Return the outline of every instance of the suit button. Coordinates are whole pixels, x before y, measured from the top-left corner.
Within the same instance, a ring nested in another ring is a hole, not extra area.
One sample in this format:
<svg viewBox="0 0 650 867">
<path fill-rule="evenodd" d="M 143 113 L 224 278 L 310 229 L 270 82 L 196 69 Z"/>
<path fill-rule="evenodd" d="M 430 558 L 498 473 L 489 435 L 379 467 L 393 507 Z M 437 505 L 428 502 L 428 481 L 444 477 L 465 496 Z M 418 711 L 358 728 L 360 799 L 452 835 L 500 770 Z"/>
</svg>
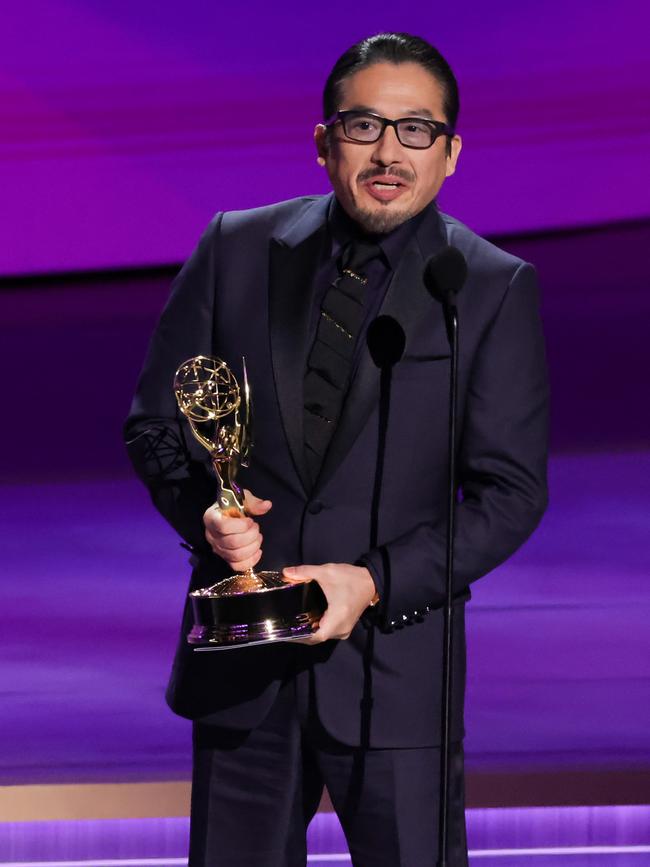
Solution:
<svg viewBox="0 0 650 867">
<path fill-rule="evenodd" d="M 323 507 L 323 503 L 317 500 L 316 500 L 309 503 L 308 508 L 308 512 L 313 515 L 317 515 L 322 511 Z"/>
</svg>

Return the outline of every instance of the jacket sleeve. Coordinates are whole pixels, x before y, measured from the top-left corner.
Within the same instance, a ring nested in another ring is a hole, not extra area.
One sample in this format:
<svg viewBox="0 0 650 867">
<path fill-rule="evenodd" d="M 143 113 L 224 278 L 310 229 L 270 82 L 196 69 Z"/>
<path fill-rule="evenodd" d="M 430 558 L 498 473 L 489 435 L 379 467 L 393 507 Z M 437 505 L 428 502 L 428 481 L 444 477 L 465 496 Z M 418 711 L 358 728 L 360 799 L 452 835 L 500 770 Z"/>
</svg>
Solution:
<svg viewBox="0 0 650 867">
<path fill-rule="evenodd" d="M 464 595 L 469 584 L 504 562 L 534 531 L 547 505 L 548 382 L 536 274 L 532 266 L 523 262 L 512 276 L 497 313 L 479 345 L 469 375 L 457 460 L 460 501 L 457 507 L 455 533 L 454 595 Z M 387 629 L 411 620 L 444 603 L 446 564 L 446 523 L 437 525 L 421 524 L 405 535 L 367 553 L 361 560 L 372 572 L 381 600 L 377 615 L 380 625 Z"/>
<path fill-rule="evenodd" d="M 196 550 L 209 550 L 203 531 L 202 514 L 216 498 L 216 483 L 210 467 L 208 452 L 191 436 L 177 405 L 172 385 L 176 370 L 184 360 L 200 354 L 213 354 L 214 298 L 216 286 L 216 256 L 222 215 L 218 214 L 211 222 L 193 253 L 173 283 L 171 293 L 151 340 L 124 431 L 128 454 L 138 475 L 147 487 L 156 508 L 189 545 Z"/>
</svg>

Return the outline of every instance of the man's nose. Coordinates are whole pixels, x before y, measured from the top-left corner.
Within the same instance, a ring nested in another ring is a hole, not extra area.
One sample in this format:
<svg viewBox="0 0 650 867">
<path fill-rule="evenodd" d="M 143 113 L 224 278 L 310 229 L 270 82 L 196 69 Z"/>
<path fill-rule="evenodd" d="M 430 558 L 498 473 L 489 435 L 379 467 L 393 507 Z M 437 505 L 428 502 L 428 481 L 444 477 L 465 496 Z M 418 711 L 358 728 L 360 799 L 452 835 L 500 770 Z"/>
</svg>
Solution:
<svg viewBox="0 0 650 867">
<path fill-rule="evenodd" d="M 372 157 L 372 161 L 383 165 L 388 165 L 401 162 L 403 158 L 403 147 L 400 143 L 394 127 L 387 126 L 383 134 L 375 144 Z"/>
</svg>

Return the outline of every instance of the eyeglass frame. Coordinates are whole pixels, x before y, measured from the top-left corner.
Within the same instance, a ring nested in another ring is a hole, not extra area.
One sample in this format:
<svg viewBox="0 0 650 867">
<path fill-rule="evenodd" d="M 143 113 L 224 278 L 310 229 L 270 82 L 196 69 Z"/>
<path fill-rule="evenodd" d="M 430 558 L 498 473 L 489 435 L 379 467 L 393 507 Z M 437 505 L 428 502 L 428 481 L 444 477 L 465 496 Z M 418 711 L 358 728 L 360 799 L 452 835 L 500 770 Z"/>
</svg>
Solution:
<svg viewBox="0 0 650 867">
<path fill-rule="evenodd" d="M 388 125 L 394 128 L 396 137 L 402 146 L 410 149 L 425 150 L 433 146 L 439 137 L 444 136 L 453 137 L 456 133 L 451 127 L 443 122 L 421 117 L 409 116 L 392 120 L 368 111 L 356 109 L 338 111 L 327 120 L 324 125 L 329 131 L 336 123 L 341 122 L 346 140 L 361 144 L 374 144 L 382 138 Z M 381 129 L 377 138 L 365 141 L 353 138 L 347 133 L 345 126 L 345 118 L 351 115 L 365 116 L 375 119 L 381 123 Z M 406 144 L 401 140 L 397 125 L 406 121 L 417 121 L 433 128 L 436 133 L 429 145 L 420 146 Z"/>
</svg>

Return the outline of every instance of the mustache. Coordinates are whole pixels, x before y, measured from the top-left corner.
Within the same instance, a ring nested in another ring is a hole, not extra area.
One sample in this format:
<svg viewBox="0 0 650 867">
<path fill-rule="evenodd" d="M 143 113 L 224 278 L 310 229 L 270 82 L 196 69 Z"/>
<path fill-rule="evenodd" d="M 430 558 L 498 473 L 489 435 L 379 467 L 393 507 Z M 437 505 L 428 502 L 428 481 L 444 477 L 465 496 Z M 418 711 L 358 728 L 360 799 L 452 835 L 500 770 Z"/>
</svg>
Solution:
<svg viewBox="0 0 650 867">
<path fill-rule="evenodd" d="M 386 176 L 397 177 L 409 183 L 415 182 L 415 176 L 410 172 L 404 169 L 398 168 L 384 168 L 376 167 L 363 170 L 357 177 L 357 182 L 364 182 L 371 179 Z"/>
</svg>

